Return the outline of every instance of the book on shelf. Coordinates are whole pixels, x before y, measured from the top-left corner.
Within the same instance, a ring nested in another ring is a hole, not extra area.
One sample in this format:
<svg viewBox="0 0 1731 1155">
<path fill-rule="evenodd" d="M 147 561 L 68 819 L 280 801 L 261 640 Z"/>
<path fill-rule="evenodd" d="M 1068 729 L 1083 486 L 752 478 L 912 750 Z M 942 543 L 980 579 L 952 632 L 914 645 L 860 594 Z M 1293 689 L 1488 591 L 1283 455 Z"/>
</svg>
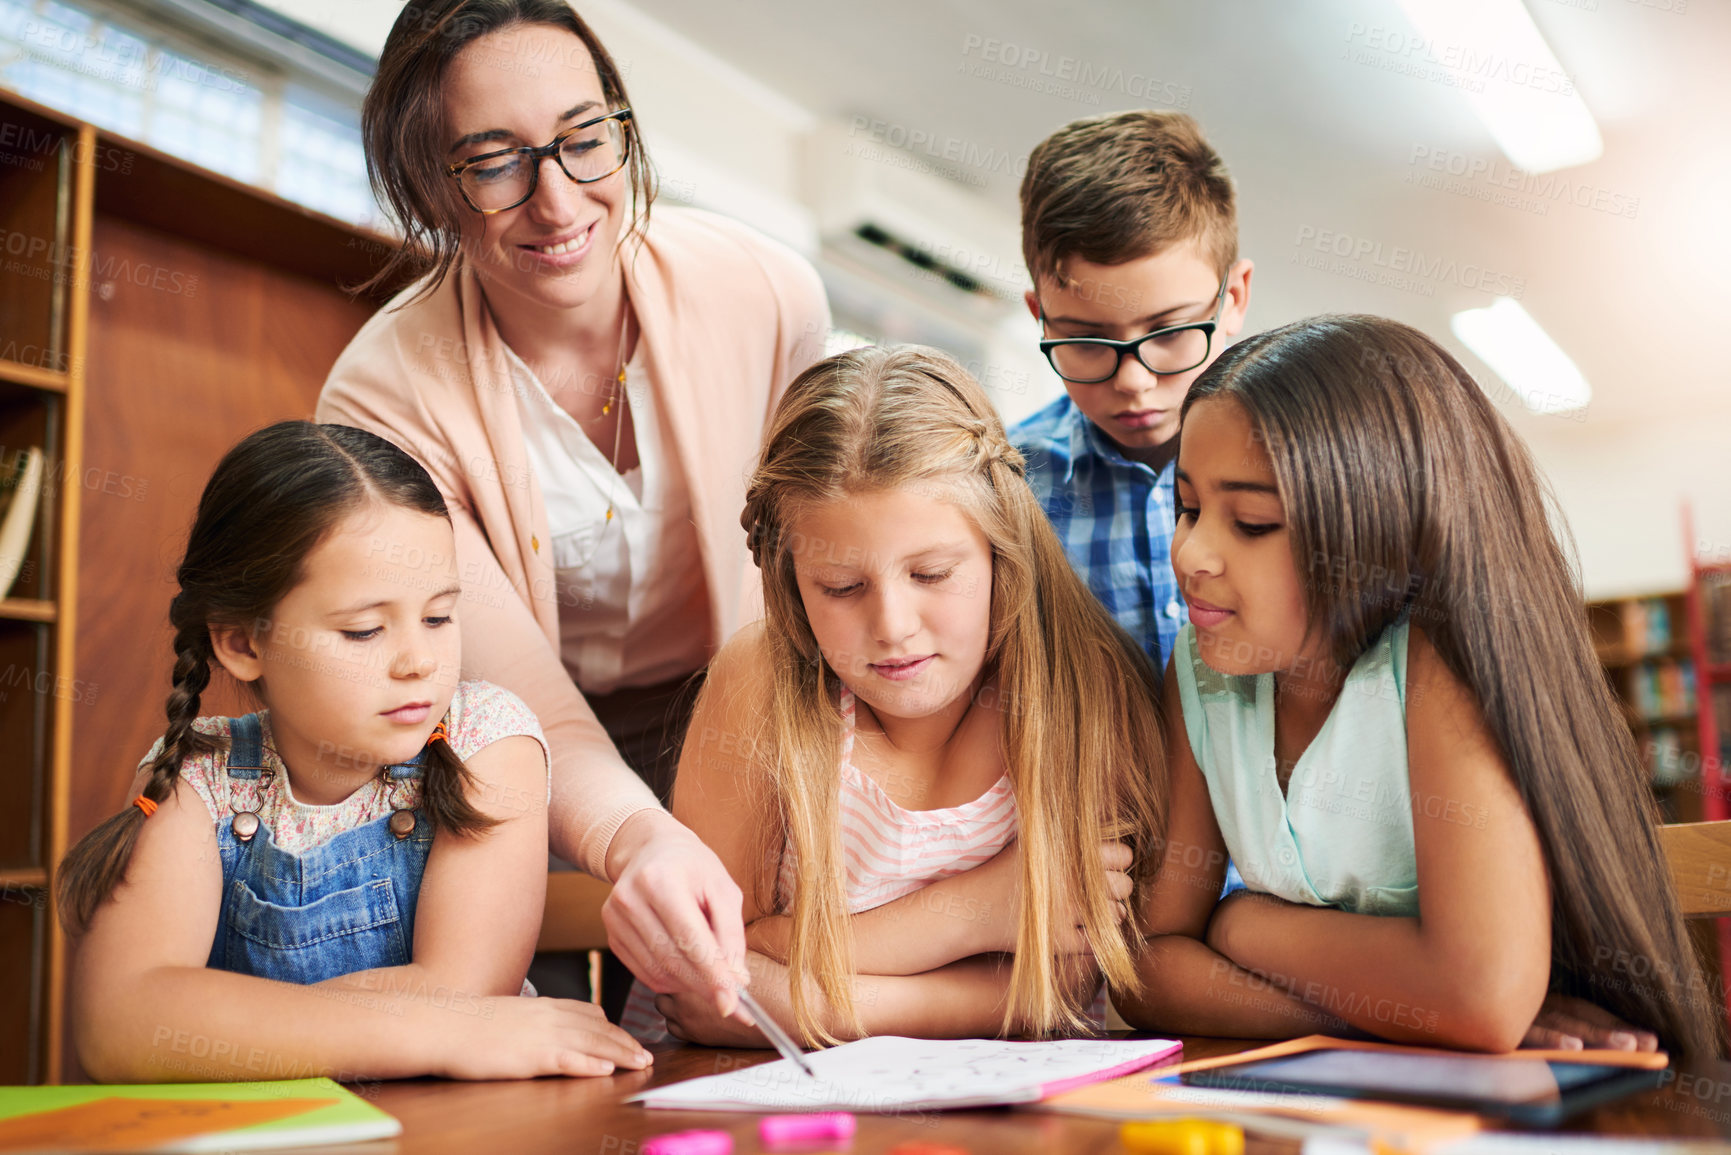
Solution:
<svg viewBox="0 0 1731 1155">
<path fill-rule="evenodd" d="M 1695 767 L 1694 760 L 1687 757 L 1680 732 L 1673 726 L 1661 726 L 1653 729 L 1649 735 L 1643 752 L 1648 769 L 1656 786 L 1665 787 L 1674 786 L 1692 777 Z"/>
<path fill-rule="evenodd" d="M 31 447 L 9 455 L 0 462 L 0 598 L 8 596 L 18 577 L 28 553 L 41 496 L 44 470 L 44 454 L 41 448 Z"/>
<path fill-rule="evenodd" d="M 1708 574 L 1701 579 L 1700 591 L 1707 646 L 1708 661 L 1714 664 L 1731 663 L 1731 574 Z"/>
<path fill-rule="evenodd" d="M 1721 684 L 1712 687 L 1712 703 L 1715 721 L 1715 728 L 1720 739 L 1721 751 L 1713 752 L 1721 756 L 1720 766 L 1731 765 L 1725 758 L 1726 747 L 1731 745 L 1731 685 Z M 1703 754 L 1710 753 L 1703 750 Z"/>
<path fill-rule="evenodd" d="M 1620 606 L 1622 645 L 1625 652 L 1635 655 L 1661 654 L 1670 651 L 1676 640 L 1669 601 L 1662 597 L 1625 600 Z"/>
<path fill-rule="evenodd" d="M 1682 717 L 1693 713 L 1696 693 L 1695 670 L 1691 660 L 1662 659 L 1657 661 L 1643 661 L 1629 668 L 1626 673 L 1625 694 L 1637 717 L 1645 720 Z"/>
</svg>

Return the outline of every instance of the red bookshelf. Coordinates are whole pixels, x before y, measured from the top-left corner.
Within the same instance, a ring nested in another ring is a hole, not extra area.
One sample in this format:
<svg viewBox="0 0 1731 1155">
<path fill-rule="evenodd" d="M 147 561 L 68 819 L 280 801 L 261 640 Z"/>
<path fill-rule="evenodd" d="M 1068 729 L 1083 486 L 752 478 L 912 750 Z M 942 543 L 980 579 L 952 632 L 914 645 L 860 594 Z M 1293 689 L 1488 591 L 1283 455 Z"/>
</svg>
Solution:
<svg viewBox="0 0 1731 1155">
<path fill-rule="evenodd" d="M 1702 558 L 1698 552 L 1691 507 L 1685 502 L 1682 512 L 1684 539 L 1689 561 L 1689 581 L 1686 591 L 1688 640 L 1696 672 L 1696 708 L 1699 752 L 1701 815 L 1702 821 L 1721 821 L 1731 818 L 1731 801 L 1725 769 L 1724 741 L 1718 705 L 1731 706 L 1731 562 Z M 1715 920 L 1721 975 L 1731 975 L 1731 919 L 1721 918 Z M 1726 985 L 1727 1014 L 1731 1016 L 1731 984 Z M 1715 687 L 1727 687 L 1725 694 L 1715 695 Z"/>
</svg>

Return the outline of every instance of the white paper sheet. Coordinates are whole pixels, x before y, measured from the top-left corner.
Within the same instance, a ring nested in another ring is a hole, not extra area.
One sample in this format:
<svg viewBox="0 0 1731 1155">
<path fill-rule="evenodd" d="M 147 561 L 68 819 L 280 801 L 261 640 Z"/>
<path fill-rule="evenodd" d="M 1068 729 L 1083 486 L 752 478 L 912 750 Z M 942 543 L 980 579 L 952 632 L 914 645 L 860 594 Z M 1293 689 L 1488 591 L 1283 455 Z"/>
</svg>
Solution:
<svg viewBox="0 0 1731 1155">
<path fill-rule="evenodd" d="M 1146 1067 L 1180 1051 L 1175 1040 L 1067 1040 L 1044 1042 L 985 1040 L 923 1040 L 884 1035 L 806 1054 L 817 1077 L 812 1079 L 786 1059 L 641 1092 L 630 1100 L 651 1108 L 698 1110 L 785 1111 L 843 1110 L 858 1113 L 888 1113 L 1034 1102 L 1050 1094 Z"/>
</svg>

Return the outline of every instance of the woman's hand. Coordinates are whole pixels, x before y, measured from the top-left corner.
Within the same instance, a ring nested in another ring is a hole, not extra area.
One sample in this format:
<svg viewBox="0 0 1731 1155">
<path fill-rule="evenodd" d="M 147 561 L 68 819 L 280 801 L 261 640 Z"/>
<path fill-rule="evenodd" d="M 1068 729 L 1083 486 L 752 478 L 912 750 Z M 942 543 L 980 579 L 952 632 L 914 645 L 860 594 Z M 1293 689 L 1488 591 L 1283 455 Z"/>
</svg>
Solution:
<svg viewBox="0 0 1731 1155">
<path fill-rule="evenodd" d="M 1593 1003 L 1577 997 L 1552 992 L 1548 994 L 1521 1043 L 1521 1047 L 1562 1050 L 1578 1050 L 1590 1047 L 1616 1050 L 1652 1052 L 1658 1049 L 1657 1037 L 1624 1021 Z"/>
<path fill-rule="evenodd" d="M 472 1009 L 448 1009 L 454 1028 L 442 1041 L 446 1055 L 436 1072 L 452 1079 L 481 1080 L 528 1078 L 552 1075 L 597 1076 L 613 1074 L 616 1069 L 641 1070 L 651 1065 L 652 1056 L 620 1028 L 608 1022 L 598 1006 L 582 1001 L 550 998 L 502 996 L 478 1000 Z"/>
<path fill-rule="evenodd" d="M 714 852 L 682 824 L 662 811 L 644 811 L 628 820 L 615 836 L 608 858 L 624 859 L 602 913 L 611 948 L 646 986 L 658 994 L 692 994 L 712 1003 L 718 1016 L 731 1015 L 737 1006 L 735 991 L 746 977 L 742 893 Z"/>
</svg>

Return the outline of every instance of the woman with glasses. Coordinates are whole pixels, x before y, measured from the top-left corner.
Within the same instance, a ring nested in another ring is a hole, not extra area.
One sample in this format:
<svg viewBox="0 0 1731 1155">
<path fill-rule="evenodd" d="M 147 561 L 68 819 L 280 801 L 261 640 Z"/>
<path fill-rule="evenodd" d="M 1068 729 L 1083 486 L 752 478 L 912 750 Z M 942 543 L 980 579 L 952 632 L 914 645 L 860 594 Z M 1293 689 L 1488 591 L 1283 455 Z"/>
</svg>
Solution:
<svg viewBox="0 0 1731 1155">
<path fill-rule="evenodd" d="M 410 284 L 361 330 L 333 368 L 320 399 L 318 419 L 365 427 L 399 444 L 425 463 L 451 504 L 462 578 L 463 677 L 484 677 L 517 693 L 539 716 L 553 752 L 552 850 L 615 887 L 604 913 L 613 951 L 659 992 L 712 990 L 724 1014 L 733 1010 L 733 972 L 745 955 L 740 894 L 713 853 L 663 809 L 698 671 L 742 622 L 754 580 L 738 512 L 768 417 L 787 382 L 821 354 L 830 321 L 822 287 L 810 265 L 787 249 L 730 220 L 689 209 L 655 208 L 652 172 L 618 67 L 596 36 L 563 0 L 410 0 L 390 33 L 362 113 L 369 174 L 405 236 L 372 285 Z M 379 564 L 391 565 L 392 542 L 379 543 Z"/>
</svg>

